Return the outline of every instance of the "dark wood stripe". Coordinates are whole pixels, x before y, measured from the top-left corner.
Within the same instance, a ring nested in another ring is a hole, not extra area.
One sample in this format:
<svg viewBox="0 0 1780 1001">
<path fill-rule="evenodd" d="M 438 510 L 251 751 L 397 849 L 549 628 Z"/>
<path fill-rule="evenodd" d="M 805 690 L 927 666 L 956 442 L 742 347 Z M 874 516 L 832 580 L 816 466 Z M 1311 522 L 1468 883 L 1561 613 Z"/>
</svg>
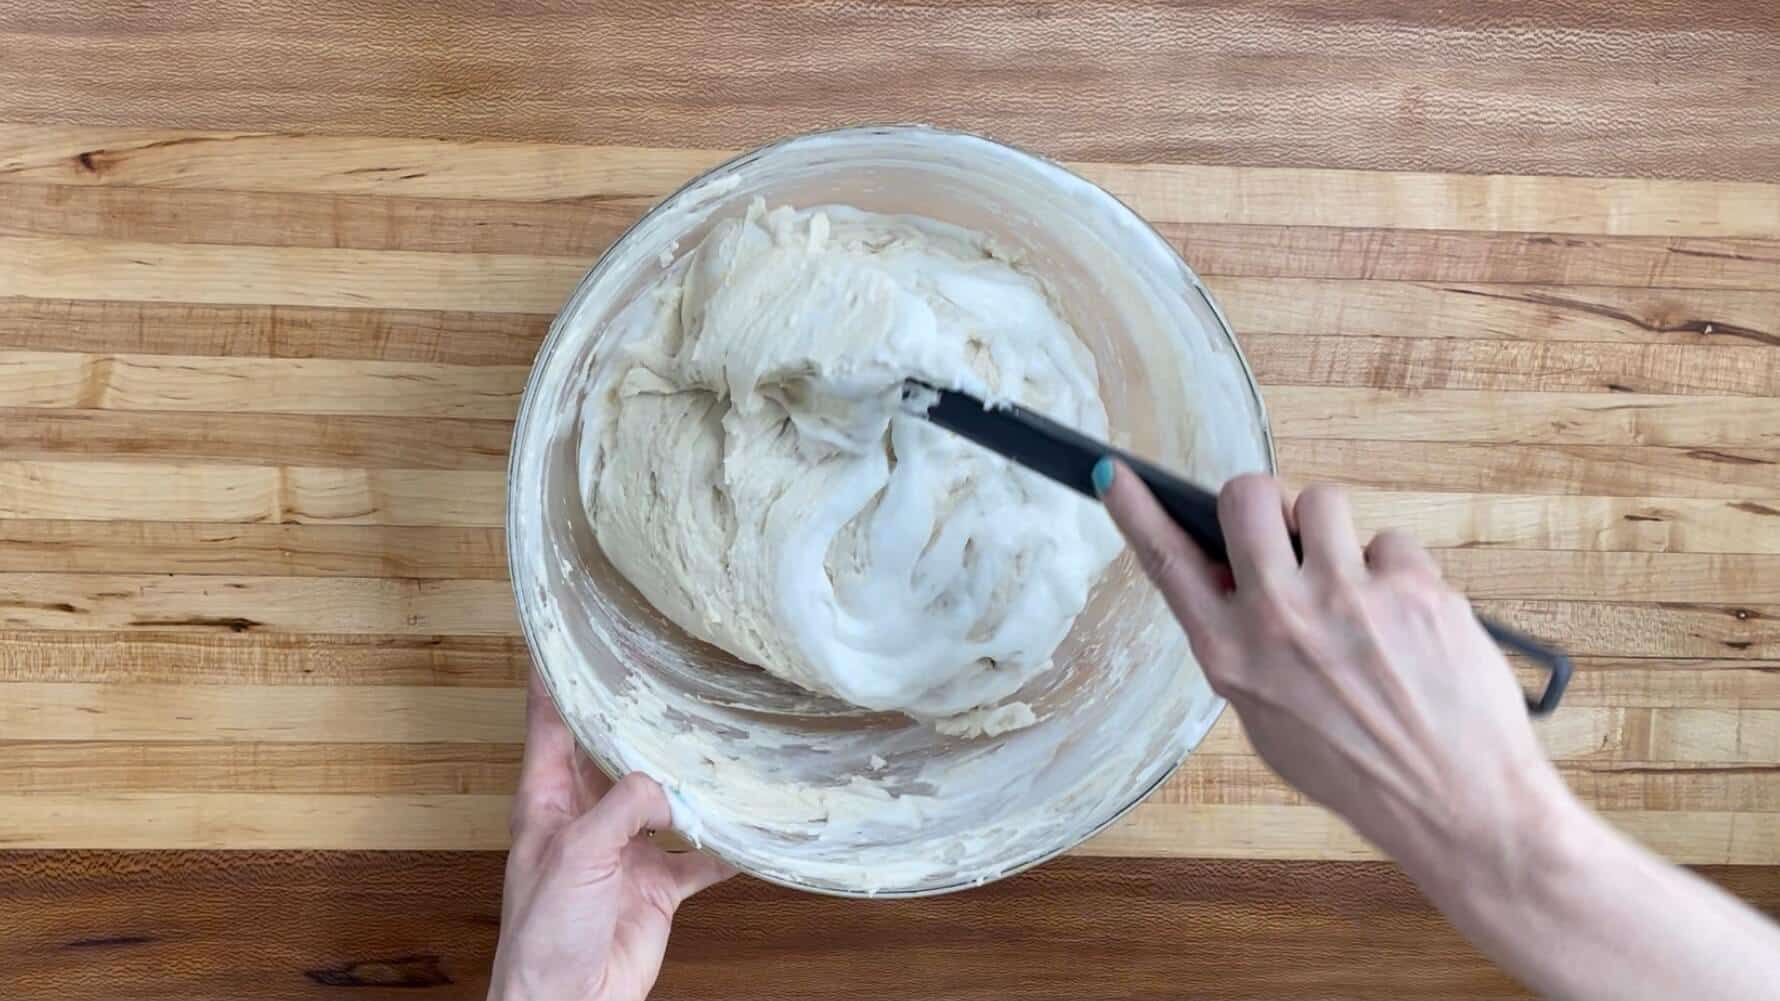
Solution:
<svg viewBox="0 0 1780 1001">
<path fill-rule="evenodd" d="M 0 408 L 0 458 L 76 458 L 100 460 L 219 462 L 300 466 L 489 470 L 505 469 L 512 432 L 511 422 L 497 420 L 339 415 L 264 414 Z"/>
<path fill-rule="evenodd" d="M 746 1001 L 849 998 L 1090 999 L 1506 999 L 1526 996 L 1455 935 L 1392 865 L 1368 863 L 1220 862 L 1067 858 L 977 891 L 916 901 L 850 901 L 804 895 L 739 878 L 689 901 L 680 915 L 655 999 Z M 0 852 L 0 934 L 9 958 L 0 967 L 0 994 L 14 1001 L 77 1001 L 123 997 L 314 998 L 373 996 L 482 998 L 497 932 L 503 856 L 497 853 Z M 1772 914 L 1780 910 L 1780 869 L 1713 866 L 1703 874 Z"/>
<path fill-rule="evenodd" d="M 648 4 L 603 10 L 598 18 L 543 2 L 425 8 L 399 15 L 372 6 L 321 21 L 291 9 L 231 0 L 194 19 L 174 8 L 82 4 L 10 14 L 23 38 L 0 66 L 7 115 L 41 121 L 354 134 L 493 136 L 597 143 L 737 147 L 807 129 L 866 121 L 922 121 L 986 131 L 1053 155 L 1110 160 L 1162 160 L 1471 172 L 1771 178 L 1779 149 L 1771 97 L 1780 87 L 1780 31 L 1770 5 L 1732 0 L 1632 5 L 1606 0 L 1475 6 L 1373 2 L 1330 8 L 1277 0 L 1228 9 L 1146 4 L 1095 4 L 1036 9 L 1024 5 L 811 3 L 738 9 L 726 4 Z"/>
<path fill-rule="evenodd" d="M 0 297 L 0 348 L 23 350 L 405 361 L 474 365 L 529 365 L 548 328 L 550 316 L 540 315 L 253 305 L 221 305 L 70 300 Z"/>
<path fill-rule="evenodd" d="M 505 579 L 508 570 L 502 529 L 490 527 L 439 526 L 263 524 L 98 521 L 0 520 L 0 572 L 25 572 L 53 568 L 58 572 L 149 573 L 488 579 Z"/>
</svg>

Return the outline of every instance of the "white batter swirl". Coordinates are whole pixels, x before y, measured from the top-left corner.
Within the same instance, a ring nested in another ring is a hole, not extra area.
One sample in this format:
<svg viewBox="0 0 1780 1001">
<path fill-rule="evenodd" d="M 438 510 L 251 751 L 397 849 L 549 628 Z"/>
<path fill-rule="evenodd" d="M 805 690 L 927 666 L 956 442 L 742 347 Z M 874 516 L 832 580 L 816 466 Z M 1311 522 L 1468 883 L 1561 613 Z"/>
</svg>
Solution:
<svg viewBox="0 0 1780 1001">
<path fill-rule="evenodd" d="M 839 206 L 799 211 L 754 203 L 744 219 L 723 222 L 648 294 L 646 326 L 597 380 L 586 410 L 580 476 L 590 520 L 606 556 L 656 607 L 686 631 L 798 685 L 863 707 L 937 719 L 999 706 L 973 719 L 1031 721 L 1014 694 L 1045 669 L 1121 542 L 1100 507 L 897 409 L 900 382 L 908 375 L 1031 406 L 1100 437 L 1107 427 L 1092 357 L 1055 308 L 1044 286 L 980 234 L 921 218 L 874 215 Z"/>
</svg>

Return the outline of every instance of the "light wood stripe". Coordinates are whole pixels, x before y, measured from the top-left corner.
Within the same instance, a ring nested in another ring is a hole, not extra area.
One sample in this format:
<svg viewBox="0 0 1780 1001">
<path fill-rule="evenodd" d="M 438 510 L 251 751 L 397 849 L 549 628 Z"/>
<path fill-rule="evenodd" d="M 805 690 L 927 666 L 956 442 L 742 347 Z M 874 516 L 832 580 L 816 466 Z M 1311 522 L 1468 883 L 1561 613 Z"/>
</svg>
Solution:
<svg viewBox="0 0 1780 1001">
<path fill-rule="evenodd" d="M 1583 656 L 1780 659 L 1780 606 L 1691 603 L 1667 605 L 1548 600 L 1488 599 L 1474 603 L 1481 614 L 1493 615 L 1534 635 L 1559 639 L 1567 651 Z"/>
<path fill-rule="evenodd" d="M 519 630 L 511 590 L 505 581 L 360 578 L 310 578 L 21 573 L 0 575 L 0 627 L 30 629 L 111 630 L 135 628 L 222 631 L 308 632 L 323 623 L 330 632 L 411 635 L 453 634 L 510 636 Z"/>
<path fill-rule="evenodd" d="M 1613 553 L 1491 549 L 1451 549 L 1435 551 L 1435 557 L 1454 586 L 1475 598 L 1559 598 L 1576 601 L 1659 602 L 1780 605 L 1780 555 L 1718 555 L 1666 553 Z"/>
<path fill-rule="evenodd" d="M 1392 389 L 1566 392 L 1617 394 L 1743 395 L 1770 398 L 1780 394 L 1780 352 L 1771 347 L 1650 345 L 1419 339 L 1402 337 L 1368 338 L 1260 334 L 1241 337 L 1239 341 L 1259 380 L 1267 386 L 1325 385 L 1382 390 Z M 1500 440 L 1515 440 L 1506 432 Z"/>
<path fill-rule="evenodd" d="M 170 464 L 155 464 L 150 478 L 142 476 L 144 466 L 132 463 L 0 461 L 0 518 L 64 520 L 175 521 L 191 518 L 217 523 L 281 522 L 328 524 L 499 527 L 504 517 L 505 475 L 490 471 L 364 470 Z M 1360 529 L 1368 534 L 1390 527 L 1402 528 L 1435 548 L 1492 546 L 1523 549 L 1780 554 L 1780 500 L 1490 494 L 1377 490 L 1356 489 L 1351 497 Z"/>
<path fill-rule="evenodd" d="M 344 850 L 354 848 L 437 850 L 506 848 L 509 797 L 502 795 L 430 795 L 146 792 L 0 795 L 0 848 L 170 849 L 175 848 Z"/>
<path fill-rule="evenodd" d="M 0 681 L 255 685 L 341 685 L 522 687 L 530 663 L 523 643 L 516 637 L 354 635 L 350 634 L 208 633 L 143 630 L 113 631 L 0 630 L 0 644 L 9 654 L 0 665 Z M 1780 709 L 1780 664 L 1761 660 L 1580 657 L 1565 706 L 1630 708 L 1675 707 L 1735 709 Z M 1529 671 L 1524 679 L 1529 686 L 1539 679 Z"/>
<path fill-rule="evenodd" d="M 338 794 L 509 795 L 517 783 L 522 748 L 516 744 L 321 744 L 246 742 L 119 743 L 96 741 L 30 742 L 0 742 L 0 794 L 132 793 L 155 792 L 215 793 L 224 792 Z M 1720 766 L 1570 763 L 1559 766 L 1559 773 L 1578 795 L 1598 809 L 1682 812 L 1722 809 L 1780 813 L 1780 766 Z M 1254 756 L 1194 753 L 1167 784 L 1147 798 L 1149 803 L 1207 806 L 1303 805 L 1309 802 Z"/>
<path fill-rule="evenodd" d="M 333 632 L 409 635 L 433 634 L 510 635 L 518 630 L 510 591 L 505 581 L 329 578 L 12 573 L 0 575 L 0 627 L 27 629 L 112 630 L 132 628 L 304 632 L 323 622 Z M 1572 653 L 1594 656 L 1780 658 L 1780 605 L 1712 600 L 1658 604 L 1505 598 L 1480 599 L 1479 609 L 1493 609 L 1539 634 L 1563 638 Z M 1500 585 L 1505 589 L 1530 590 L 1535 586 Z"/>
<path fill-rule="evenodd" d="M 1353 439 L 1437 442 L 1493 442 L 1770 449 L 1780 446 L 1780 396 L 1665 396 L 1638 394 L 1485 392 L 1445 390 L 1409 390 L 1306 386 L 1269 387 L 1264 394 L 1276 435 L 1282 438 Z"/>
<path fill-rule="evenodd" d="M 279 522 L 386 525 L 501 526 L 504 518 L 505 474 L 494 470 L 380 470 L 173 463 L 0 461 L 0 518 L 63 520 Z"/>
<path fill-rule="evenodd" d="M 50 237 L 0 237 L 0 295 L 42 298 L 463 310 L 487 312 L 555 313 L 591 262 L 583 258 L 522 256 L 153 243 Z"/>
<path fill-rule="evenodd" d="M 1360 489 L 1350 494 L 1357 521 L 1366 534 L 1393 527 L 1407 531 L 1431 547 L 1469 547 L 1492 546 L 1526 549 L 1780 554 L 1780 501 L 1722 500 L 1675 497 L 1556 496 L 1383 491 Z"/>
<path fill-rule="evenodd" d="M 1549 757 L 1564 762 L 1780 766 L 1780 710 L 1732 710 L 1664 707 L 1628 708 L 1565 706 L 1564 710 L 1538 722 L 1534 730 Z M 1221 717 L 1195 753 L 1214 755 L 1253 755 L 1254 749 L 1232 712 Z"/>
<path fill-rule="evenodd" d="M 1679 812 L 1726 810 L 1780 813 L 1780 766 L 1701 766 L 1652 763 L 1583 763 L 1561 763 L 1557 770 L 1572 790 L 1595 809 Z M 1149 797 L 1147 803 L 1205 806 L 1307 805 L 1310 801 L 1278 777 L 1257 757 L 1245 755 L 1214 755 L 1194 753 L 1165 786 Z M 44 781 L 55 783 L 53 774 Z"/>
<path fill-rule="evenodd" d="M 1733 449 L 1497 444 L 1432 442 L 1388 442 L 1300 439 L 1279 441 L 1276 451 L 1281 472 L 1297 484 L 1319 480 L 1377 489 L 1487 494 L 1494 493 L 1620 496 L 1677 496 L 1747 502 L 1780 498 L 1780 449 Z"/>
<path fill-rule="evenodd" d="M 145 412 L 90 410 L 0 409 L 0 459 L 46 457 L 133 461 L 153 474 L 160 462 L 283 464 L 295 466 L 361 466 L 445 470 L 504 470 L 513 427 L 508 421 L 342 415 L 309 415 L 163 411 Z"/>
<path fill-rule="evenodd" d="M 502 474 L 488 472 L 378 471 L 236 466 L 155 465 L 153 477 L 144 481 L 138 464 L 0 462 L 0 518 L 159 521 L 196 517 L 217 523 L 243 522 L 496 527 L 502 523 L 505 485 Z M 1351 494 L 1357 521 L 1365 534 L 1398 526 L 1437 548 L 1489 546 L 1528 549 L 1780 554 L 1780 502 L 1656 497 L 1547 496 L 1379 491 L 1360 489 Z"/>
<path fill-rule="evenodd" d="M 0 236 L 65 236 L 141 242 L 316 247 L 461 253 L 596 257 L 651 205 L 649 196 L 584 200 L 567 207 L 552 203 L 348 195 L 13 184 L 0 204 Z M 1395 259 L 1401 252 L 1435 243 L 1445 251 L 1445 267 L 1470 260 L 1481 275 L 1501 272 L 1493 251 L 1514 244 L 1521 269 L 1520 277 L 1542 273 L 1576 283 L 1576 268 L 1589 269 L 1603 285 L 1666 283 L 1684 289 L 1697 283 L 1727 287 L 1774 288 L 1755 268 L 1780 249 L 1757 241 L 1708 241 L 1667 237 L 1591 237 L 1586 262 L 1573 259 L 1583 237 L 1442 230 L 1384 230 L 1349 227 L 1292 228 L 1238 224 L 1161 222 L 1163 231 L 1188 249 L 1197 265 L 1212 273 L 1280 274 L 1283 266 L 1341 267 L 1340 262 L 1319 262 L 1301 246 L 1263 260 L 1240 251 L 1280 230 L 1281 238 L 1313 243 L 1337 234 L 1375 274 L 1387 275 L 1397 268 L 1429 267 Z M 1456 294 L 1501 298 L 1504 305 L 1534 308 L 1543 302 L 1562 319 L 1597 308 L 1596 322 L 1608 317 L 1611 305 L 1577 301 L 1566 287 L 1518 291 L 1507 289 L 1452 290 Z M 1235 273 L 1223 270 L 1238 261 Z"/>
<path fill-rule="evenodd" d="M 1481 318 L 1487 336 L 1538 339 L 1732 339 L 1774 334 L 1772 310 L 1762 308 L 1779 288 L 1780 240 L 1715 240 L 1675 237 L 1578 237 L 1522 233 L 1163 223 L 1160 229 L 1242 319 L 1254 314 L 1242 304 L 1251 300 L 1269 319 L 1259 327 L 1239 321 L 1239 330 L 1278 331 L 1278 325 L 1366 320 L 1375 327 L 1388 322 L 1457 327 Z M 567 207 L 503 203 L 108 189 L 91 193 L 168 202 L 144 220 L 140 205 L 115 206 L 83 216 L 45 214 L 46 222 L 5 226 L 8 202 L 0 205 L 0 236 L 96 240 L 100 242 L 326 248 L 359 251 L 419 251 L 557 260 L 567 258 L 591 263 L 644 207 L 634 200 Z M 264 201 L 297 203 L 270 207 L 293 217 L 277 226 L 242 230 L 240 219 L 269 211 Z M 81 195 L 78 188 L 30 189 Z M 1407 282 L 1420 287 L 1394 290 L 1383 287 Z"/>
<path fill-rule="evenodd" d="M 531 661 L 519 637 L 347 634 L 327 632 L 283 633 L 134 629 L 126 631 L 7 630 L 1 630 L 0 682 L 56 682 L 98 684 L 217 685 L 450 686 L 524 688 Z"/>
<path fill-rule="evenodd" d="M 505 579 L 507 570 L 503 535 L 499 529 L 446 526 L 347 526 L 300 524 L 215 524 L 168 522 L 0 520 L 0 572 L 24 572 L 46 568 L 75 573 L 140 573 Z"/>
<path fill-rule="evenodd" d="M 525 692 L 519 688 L 340 685 L 189 685 L 8 682 L 0 717 L 8 741 L 190 742 L 194 741 L 343 744 L 370 743 L 516 743 L 522 738 Z M 1548 754 L 1560 761 L 1780 766 L 1780 709 L 1630 708 L 1569 706 L 1538 725 L 1536 731 Z M 1221 717 L 1197 751 L 1211 755 L 1254 754 L 1233 712 Z"/>
<path fill-rule="evenodd" d="M 1780 291 L 1780 247 L 1772 241 L 1596 236 L 1580 237 L 1551 234 L 1275 226 L 1162 225 L 1158 227 L 1201 276 L 1224 276 L 1383 280 L 1440 283 L 1493 283 Z"/>
<path fill-rule="evenodd" d="M 1727 347 L 1780 345 L 1780 292 L 1677 287 L 1654 288 L 1542 284 L 1487 284 L 1456 281 L 1375 281 L 1341 278 L 1242 277 L 1232 274 L 1208 277 L 1207 283 L 1246 348 L 1255 334 L 1504 340 L 1531 342 L 1609 342 L 1621 353 L 1631 346 L 1712 347 L 1671 356 L 1698 365 L 1710 364 L 1716 351 Z M 1623 283 L 1642 277 L 1642 273 L 1615 275 Z"/>
<path fill-rule="evenodd" d="M 8 349 L 244 357 L 356 359 L 474 365 L 529 365 L 548 328 L 550 315 L 426 310 L 385 310 L 290 306 L 128 302 L 0 297 L 0 346 Z"/>
<path fill-rule="evenodd" d="M 1074 167 L 1149 219 L 1161 223 L 1227 223 L 1308 227 L 1371 227 L 1396 229 L 1768 238 L 1780 237 L 1780 185 L 1589 179 L 1549 177 L 1461 175 L 1140 164 L 1078 164 Z"/>
<path fill-rule="evenodd" d="M 500 850 L 506 847 L 508 800 L 506 796 L 145 792 L 139 793 L 0 795 L 0 844 L 10 848 L 127 849 L 221 848 L 242 849 Z M 1225 858 L 1366 859 L 1377 855 L 1353 833 L 1319 808 L 1300 806 L 1188 806 L 1147 802 L 1077 852 L 1086 855 Z M 1774 864 L 1780 857 L 1780 814 L 1754 813 L 1617 811 L 1606 814 L 1608 820 L 1669 858 L 1685 864 Z"/>
<path fill-rule="evenodd" d="M 1079 854 L 1120 856 L 1357 860 L 1381 857 L 1352 830 L 1320 808 L 1307 806 L 1252 806 L 1206 807 L 1145 803 L 1080 850 Z M 1606 819 L 1659 854 L 1678 863 L 1772 865 L 1780 859 L 1780 814 L 1769 813 L 1616 811 L 1605 814 Z"/>
<path fill-rule="evenodd" d="M 220 633 L 9 630 L 0 633 L 8 657 L 0 667 L 0 681 L 168 684 L 522 686 L 529 662 L 523 643 L 511 637 L 426 636 L 420 637 L 332 634 Z M 1677 707 L 1735 709 L 1780 709 L 1780 671 L 1775 663 L 1758 660 L 1581 657 L 1565 706 L 1630 708 Z M 1541 679 L 1530 671 L 1523 678 L 1529 687 Z"/>
<path fill-rule="evenodd" d="M 728 154 L 720 151 L 388 139 L 273 136 L 21 125 L 0 127 L 0 176 L 37 183 L 92 184 L 525 200 L 660 195 Z M 1075 168 L 1155 221 L 1594 233 L 1780 237 L 1780 186 L 1759 183 L 1393 173 L 1318 169 L 1164 165 L 1074 164 Z"/>
<path fill-rule="evenodd" d="M 1770 356 L 1718 388 L 1762 394 L 1748 397 L 1668 396 L 1593 393 L 1422 391 L 1410 393 L 1363 386 L 1425 385 L 1418 373 L 1437 373 L 1441 383 L 1464 371 L 1468 382 L 1489 384 L 1488 374 L 1515 364 L 1473 367 L 1443 346 L 1510 348 L 1532 347 L 1501 342 L 1460 342 L 1252 337 L 1250 357 L 1267 388 L 1268 407 L 1280 437 L 1689 446 L 1771 447 L 1780 443 L 1780 351 L 1750 349 Z M 175 356 L 0 352 L 0 407 L 157 411 L 267 412 L 512 420 L 528 370 L 517 366 L 470 367 L 360 361 L 229 359 Z M 1550 371 L 1561 381 L 1576 381 L 1589 360 L 1565 354 L 1522 362 L 1536 384 Z M 1345 349 L 1355 345 L 1405 345 L 1409 350 L 1390 358 Z M 1601 388 L 1623 386 L 1612 373 L 1581 377 Z M 1719 362 L 1734 363 L 1727 349 L 1716 348 Z M 1418 359 L 1416 346 L 1436 348 Z M 497 442 L 505 427 L 488 429 Z"/>
<path fill-rule="evenodd" d="M 324 413 L 513 420 L 529 369 L 523 366 L 474 367 L 354 360 L 229 359 L 197 356 L 93 355 L 68 352 L 0 352 L 0 407 L 77 408 L 137 411 L 220 411 L 238 413 Z"/>
<path fill-rule="evenodd" d="M 1444 346 L 1500 350 L 1535 347 L 1508 343 L 1265 337 L 1250 338 L 1250 357 L 1264 383 L 1277 435 L 1289 437 L 1630 445 L 1768 447 L 1780 444 L 1780 351 L 1749 349 L 1765 356 L 1712 389 L 1761 394 L 1731 397 L 1628 394 L 1422 390 L 1432 372 L 1438 381 L 1491 384 L 1490 373 L 1513 367 L 1532 373 L 1524 382 L 1551 381 L 1625 387 L 1612 372 L 1588 376 L 1589 358 L 1568 353 L 1475 366 Z M 518 366 L 473 367 L 360 361 L 243 359 L 145 355 L 90 355 L 66 352 L 0 352 L 0 407 L 129 411 L 204 411 L 466 418 L 504 422 L 488 428 L 475 454 L 489 460 L 515 413 L 528 370 Z M 373 433 L 405 430 L 418 439 L 421 429 L 374 423 L 364 427 Z M 1728 349 L 1714 348 L 1728 376 L 1736 360 Z M 1366 346 L 1403 345 L 1407 350 L 1381 357 Z M 434 433 L 446 438 L 460 426 L 440 425 Z M 297 433 L 302 425 L 287 420 L 278 430 Z M 385 447 L 386 462 L 408 458 Z M 362 461 L 363 450 L 339 458 Z"/>
<path fill-rule="evenodd" d="M 499 529 L 433 526 L 243 525 L 159 522 L 0 521 L 0 571 L 25 572 L 49 566 L 63 573 L 128 573 L 227 574 L 250 576 L 505 579 L 505 551 Z M 1780 555 L 1602 552 L 1493 548 L 1435 549 L 1436 557 L 1455 586 L 1476 597 L 1550 597 L 1648 602 L 1701 602 L 1780 603 Z"/>
<path fill-rule="evenodd" d="M 1564 707 L 1577 706 L 1631 708 L 1780 709 L 1780 662 L 1753 660 L 1574 657 L 1576 671 L 1564 700 Z M 1520 675 L 1524 688 L 1531 689 L 1544 680 L 1542 671 L 1522 668 Z"/>
<path fill-rule="evenodd" d="M 577 146 L 493 141 L 457 142 L 440 140 L 277 135 L 32 125 L 0 125 L 0 178 L 38 183 L 129 186 L 544 201 L 665 194 L 699 171 L 719 162 L 729 154 L 720 151 Z"/>
<path fill-rule="evenodd" d="M 65 237 L 0 237 L 0 295 L 44 299 L 120 300 L 179 303 L 477 311 L 487 313 L 554 313 L 592 262 L 592 256 L 539 256 L 201 244 L 168 244 Z M 1267 264 L 1244 257 L 1228 261 L 1209 252 L 1188 248 L 1188 261 L 1207 275 L 1267 275 Z M 1737 260 L 1764 255 L 1767 262 L 1758 274 L 1780 273 L 1780 247 L 1732 255 Z M 1749 331 L 1765 344 L 1772 323 L 1733 324 L 1713 332 L 1730 336 Z M 1751 286 L 1758 279 L 1728 278 L 1724 287 L 1780 288 L 1780 278 Z M 1343 278 L 1340 272 L 1322 276 L 1309 259 L 1286 274 Z M 1453 280 L 1473 282 L 1493 278 L 1472 265 Z M 1659 278 L 1619 276 L 1642 285 L 1659 284 Z M 1499 311 L 1499 299 L 1483 304 L 1486 311 Z M 1553 276 L 1538 273 L 1530 278 L 1549 283 Z M 1401 277 L 1423 277 L 1411 270 Z M 1374 272 L 1352 277 L 1378 277 Z"/>
<path fill-rule="evenodd" d="M 183 190 L 143 187 L 82 187 L 14 184 L 0 198 L 0 236 L 61 236 L 151 242 L 431 251 L 448 253 L 598 256 L 656 200 L 651 197 L 600 199 L 567 206 L 545 202 L 410 198 L 366 195 L 272 193 L 260 191 Z"/>
<path fill-rule="evenodd" d="M 1 687 L 0 730 L 11 741 L 249 741 L 283 743 L 514 743 L 523 740 L 525 691 L 515 688 L 288 685 L 177 685 L 14 682 Z"/>
<path fill-rule="evenodd" d="M 281 743 L 261 741 L 123 743 L 104 741 L 0 741 L 0 794 L 100 792 L 190 792 L 383 793 L 434 795 L 509 795 L 517 782 L 521 745 L 476 743 L 359 743 L 353 744 Z"/>
</svg>

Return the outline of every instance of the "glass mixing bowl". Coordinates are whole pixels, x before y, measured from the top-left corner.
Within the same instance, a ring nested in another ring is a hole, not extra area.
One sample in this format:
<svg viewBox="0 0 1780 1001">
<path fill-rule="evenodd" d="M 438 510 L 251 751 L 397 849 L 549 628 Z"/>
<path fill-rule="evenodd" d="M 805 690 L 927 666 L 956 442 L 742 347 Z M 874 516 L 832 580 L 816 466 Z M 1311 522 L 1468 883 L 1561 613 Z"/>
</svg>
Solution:
<svg viewBox="0 0 1780 1001">
<path fill-rule="evenodd" d="M 1059 306 L 1092 354 L 1116 443 L 1210 484 L 1273 466 L 1272 446 L 1259 393 L 1223 317 L 1196 276 L 1157 233 L 1116 198 L 1054 163 L 976 136 L 911 126 L 853 128 L 796 137 L 741 155 L 693 181 L 658 204 L 609 249 L 575 289 L 539 353 L 520 407 L 510 465 L 508 523 L 510 564 L 523 630 L 544 681 L 582 747 L 610 774 L 643 770 L 668 787 L 678 831 L 746 872 L 789 886 L 835 894 L 899 896 L 938 893 L 998 879 L 1071 848 L 1107 826 L 1165 780 L 1213 724 L 1224 703 L 1208 687 L 1174 621 L 1127 551 L 1110 566 L 1047 672 L 1019 695 L 1037 711 L 1038 723 L 1000 736 L 950 737 L 898 714 L 870 712 L 798 689 L 684 634 L 653 609 L 605 559 L 588 524 L 577 476 L 583 411 L 594 374 L 628 337 L 625 310 L 722 219 L 740 215 L 754 198 L 801 207 L 840 202 L 873 212 L 921 215 L 987 233 L 1049 283 Z"/>
</svg>

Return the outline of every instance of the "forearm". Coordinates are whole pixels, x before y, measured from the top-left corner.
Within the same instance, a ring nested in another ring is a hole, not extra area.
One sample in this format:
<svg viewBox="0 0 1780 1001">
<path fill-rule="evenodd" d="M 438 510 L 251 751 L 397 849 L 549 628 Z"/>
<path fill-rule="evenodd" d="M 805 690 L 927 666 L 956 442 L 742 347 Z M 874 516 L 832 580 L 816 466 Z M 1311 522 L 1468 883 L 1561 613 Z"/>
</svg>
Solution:
<svg viewBox="0 0 1780 1001">
<path fill-rule="evenodd" d="M 1696 876 L 1656 857 L 1589 812 L 1562 790 L 1527 810 L 1509 841 L 1440 860 L 1438 850 L 1416 860 L 1410 872 L 1456 927 L 1503 968 L 1545 996 L 1572 1001 L 1666 1001 L 1681 997 L 1705 1001 L 1751 1001 L 1773 997 L 1780 980 L 1780 931 L 1762 915 Z M 1464 851 L 1461 835 L 1447 848 Z"/>
</svg>

